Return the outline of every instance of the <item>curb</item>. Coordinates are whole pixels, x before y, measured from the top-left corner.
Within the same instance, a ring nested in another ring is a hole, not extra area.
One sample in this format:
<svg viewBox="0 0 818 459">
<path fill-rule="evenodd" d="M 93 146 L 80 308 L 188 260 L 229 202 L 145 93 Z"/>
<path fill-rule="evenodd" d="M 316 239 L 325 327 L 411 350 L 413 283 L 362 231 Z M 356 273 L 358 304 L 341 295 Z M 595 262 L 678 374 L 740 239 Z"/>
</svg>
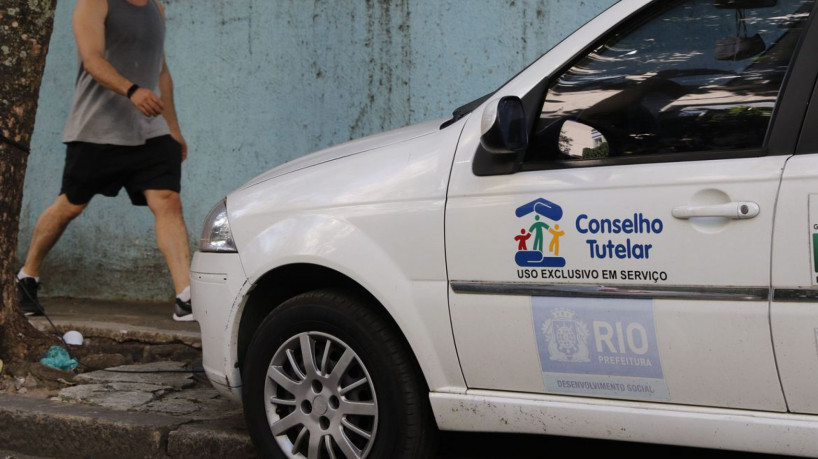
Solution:
<svg viewBox="0 0 818 459">
<path fill-rule="evenodd" d="M 203 457 L 224 458 L 255 458 L 259 457 L 247 433 L 236 431 L 229 421 L 222 420 L 211 423 L 204 423 L 186 424 L 169 434 L 167 449 L 169 456 L 175 459 L 198 459 Z"/>
<path fill-rule="evenodd" d="M 256 456 L 249 436 L 232 427 L 229 420 L 196 423 L 188 419 L 158 414 L 126 412 L 84 405 L 69 404 L 10 394 L 0 394 L 0 449 L 50 458 L 92 458 L 115 457 L 119 459 L 136 458 L 225 458 L 252 458 Z"/>
<path fill-rule="evenodd" d="M 140 341 L 153 344 L 166 344 L 179 343 L 188 345 L 195 348 L 201 349 L 201 342 L 200 333 L 196 332 L 173 330 L 151 329 L 114 323 L 84 321 L 80 320 L 54 320 L 55 327 L 62 333 L 71 330 L 77 330 L 86 338 L 100 337 L 110 339 L 117 342 L 134 341 Z M 51 325 L 46 322 L 29 320 L 37 329 L 48 334 L 53 333 Z"/>
</svg>

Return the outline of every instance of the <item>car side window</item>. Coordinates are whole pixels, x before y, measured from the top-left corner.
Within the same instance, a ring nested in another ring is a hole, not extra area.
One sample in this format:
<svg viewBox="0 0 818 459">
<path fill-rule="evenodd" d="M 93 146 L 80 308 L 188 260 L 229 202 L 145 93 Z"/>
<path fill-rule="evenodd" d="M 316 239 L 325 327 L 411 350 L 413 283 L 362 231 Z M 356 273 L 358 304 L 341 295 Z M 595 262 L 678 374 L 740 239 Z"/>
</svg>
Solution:
<svg viewBox="0 0 818 459">
<path fill-rule="evenodd" d="M 679 0 L 665 2 L 620 29 L 550 82 L 526 160 L 536 162 L 547 160 L 589 161 L 616 157 L 698 152 L 718 152 L 761 149 L 785 74 L 815 0 Z"/>
</svg>

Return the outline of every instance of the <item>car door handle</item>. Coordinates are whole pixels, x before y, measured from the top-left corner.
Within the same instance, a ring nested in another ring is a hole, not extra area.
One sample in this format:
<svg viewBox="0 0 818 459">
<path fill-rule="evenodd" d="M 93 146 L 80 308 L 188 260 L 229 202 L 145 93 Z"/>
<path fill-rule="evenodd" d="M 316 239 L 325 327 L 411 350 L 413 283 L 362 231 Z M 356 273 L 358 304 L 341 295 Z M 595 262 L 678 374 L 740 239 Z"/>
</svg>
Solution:
<svg viewBox="0 0 818 459">
<path fill-rule="evenodd" d="M 734 219 L 747 219 L 752 218 L 758 215 L 760 211 L 760 207 L 755 202 L 731 202 L 722 204 L 699 206 L 679 206 L 672 209 L 672 216 L 679 219 L 687 219 L 701 217 L 720 217 Z"/>
</svg>

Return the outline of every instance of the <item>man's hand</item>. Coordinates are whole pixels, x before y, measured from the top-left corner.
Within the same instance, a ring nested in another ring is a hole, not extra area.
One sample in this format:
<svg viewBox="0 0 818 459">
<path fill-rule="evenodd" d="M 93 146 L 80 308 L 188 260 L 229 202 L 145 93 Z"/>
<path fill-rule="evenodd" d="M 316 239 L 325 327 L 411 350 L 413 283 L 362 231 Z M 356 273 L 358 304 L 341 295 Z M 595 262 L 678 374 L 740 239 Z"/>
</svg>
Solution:
<svg viewBox="0 0 818 459">
<path fill-rule="evenodd" d="M 180 132 L 171 130 L 170 134 L 174 140 L 180 144 L 182 151 L 182 161 L 186 160 L 187 154 L 187 144 Z"/>
<path fill-rule="evenodd" d="M 130 99 L 131 103 L 144 115 L 148 117 L 152 117 L 160 115 L 164 112 L 164 104 L 160 98 L 153 92 L 144 88 L 138 88 L 133 94 Z"/>
</svg>

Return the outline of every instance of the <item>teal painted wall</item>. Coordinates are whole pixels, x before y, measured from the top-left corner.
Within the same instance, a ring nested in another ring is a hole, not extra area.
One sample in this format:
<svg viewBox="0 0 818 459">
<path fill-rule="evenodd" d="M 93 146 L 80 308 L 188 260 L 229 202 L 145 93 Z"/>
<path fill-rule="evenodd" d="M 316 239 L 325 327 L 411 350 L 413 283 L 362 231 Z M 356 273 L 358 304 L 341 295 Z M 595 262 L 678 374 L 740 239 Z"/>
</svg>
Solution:
<svg viewBox="0 0 818 459">
<path fill-rule="evenodd" d="M 213 205 L 227 193 L 263 171 L 297 157 L 354 138 L 449 115 L 454 108 L 495 89 L 581 25 L 613 3 L 609 0 L 164 0 L 167 20 L 166 56 L 175 84 L 175 100 L 182 129 L 190 148 L 188 160 L 183 164 L 182 197 L 192 251 L 197 244 L 202 220 Z M 173 297 L 172 287 L 165 263 L 155 244 L 152 216 L 148 208 L 131 206 L 124 191 L 116 198 L 95 197 L 86 211 L 72 223 L 44 263 L 41 295 L 112 299 L 166 300 Z M 75 0 L 60 0 L 42 88 L 24 193 L 18 258 L 24 257 L 36 219 L 59 193 L 64 154 L 61 133 L 70 104 L 77 63 L 70 19 Z"/>
</svg>

